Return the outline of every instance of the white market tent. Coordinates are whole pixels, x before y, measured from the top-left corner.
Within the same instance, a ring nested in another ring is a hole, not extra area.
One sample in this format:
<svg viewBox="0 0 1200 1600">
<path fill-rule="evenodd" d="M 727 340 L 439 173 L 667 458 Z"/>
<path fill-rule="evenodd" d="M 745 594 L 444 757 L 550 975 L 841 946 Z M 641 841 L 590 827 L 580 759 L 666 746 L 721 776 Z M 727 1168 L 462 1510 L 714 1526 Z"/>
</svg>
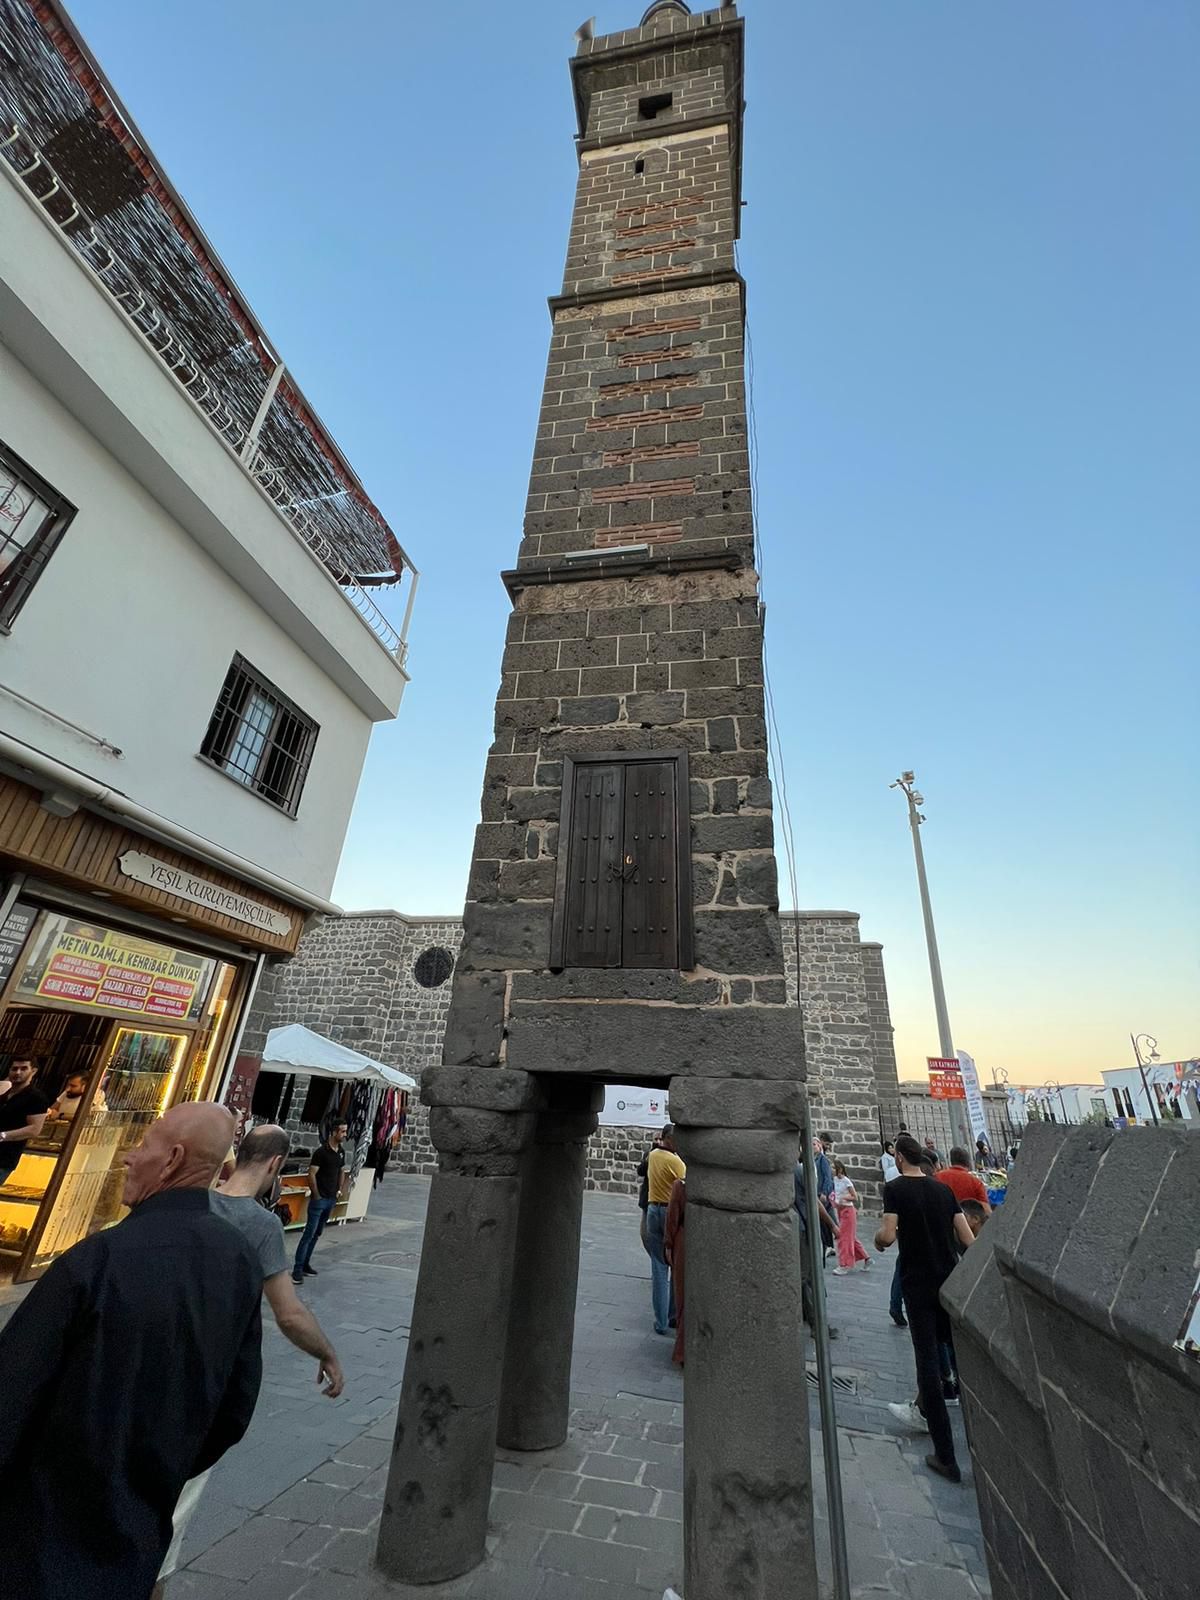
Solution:
<svg viewBox="0 0 1200 1600">
<path fill-rule="evenodd" d="M 348 1080 L 371 1080 L 393 1088 L 412 1089 L 418 1086 L 412 1077 L 331 1040 L 299 1023 L 272 1029 L 268 1035 L 261 1065 L 268 1070 L 288 1070 L 320 1077 Z"/>
</svg>

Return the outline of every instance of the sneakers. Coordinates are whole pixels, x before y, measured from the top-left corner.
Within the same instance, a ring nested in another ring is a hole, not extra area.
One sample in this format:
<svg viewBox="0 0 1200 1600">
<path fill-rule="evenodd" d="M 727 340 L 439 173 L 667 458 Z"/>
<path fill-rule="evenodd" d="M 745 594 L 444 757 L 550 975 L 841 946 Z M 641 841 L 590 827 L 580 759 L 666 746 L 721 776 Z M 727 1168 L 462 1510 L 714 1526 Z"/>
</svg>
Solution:
<svg viewBox="0 0 1200 1600">
<path fill-rule="evenodd" d="M 900 1313 L 891 1312 L 889 1313 L 894 1324 L 898 1327 L 904 1328 L 908 1326 L 908 1322 L 902 1310 Z"/>
<path fill-rule="evenodd" d="M 833 1269 L 833 1275 L 839 1276 L 848 1275 L 850 1270 L 841 1266 L 839 1266 Z"/>
<path fill-rule="evenodd" d="M 958 1484 L 962 1481 L 961 1470 L 955 1462 L 946 1463 L 941 1461 L 934 1453 L 925 1457 L 925 1464 L 931 1471 L 953 1483 Z"/>
<path fill-rule="evenodd" d="M 292 1279 L 293 1283 L 298 1286 L 302 1286 L 304 1281 L 303 1274 L 292 1273 Z"/>
<path fill-rule="evenodd" d="M 304 1276 L 318 1276 L 317 1269 L 313 1269 L 310 1265 L 304 1268 Z"/>
<path fill-rule="evenodd" d="M 917 1432 L 929 1432 L 928 1424 L 915 1402 L 893 1402 L 888 1404 L 887 1409 L 895 1420 L 911 1430 Z"/>
<path fill-rule="evenodd" d="M 867 1270 L 871 1267 L 872 1263 L 869 1257 L 863 1259 L 860 1264 L 863 1270 Z"/>
<path fill-rule="evenodd" d="M 943 1398 L 949 1404 L 960 1404 L 960 1391 L 957 1381 L 951 1380 L 943 1380 Z"/>
</svg>

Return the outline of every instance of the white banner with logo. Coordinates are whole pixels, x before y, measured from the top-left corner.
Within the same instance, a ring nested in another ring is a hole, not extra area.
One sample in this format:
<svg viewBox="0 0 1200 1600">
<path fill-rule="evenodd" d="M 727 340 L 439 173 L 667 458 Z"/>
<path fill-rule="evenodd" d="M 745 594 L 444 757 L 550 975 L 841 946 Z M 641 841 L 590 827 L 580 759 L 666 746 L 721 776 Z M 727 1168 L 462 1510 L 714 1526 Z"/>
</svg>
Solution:
<svg viewBox="0 0 1200 1600">
<path fill-rule="evenodd" d="M 610 1086 L 606 1087 L 604 1107 L 599 1115 L 599 1124 L 609 1126 L 633 1126 L 660 1129 L 669 1121 L 667 1095 L 665 1089 L 650 1089 L 628 1086 Z"/>
<path fill-rule="evenodd" d="M 966 1107 L 974 1140 L 982 1137 L 990 1143 L 987 1126 L 986 1113 L 978 1072 L 973 1058 L 966 1052 L 959 1050 L 957 1054 L 961 1068 L 966 1100 Z"/>
</svg>

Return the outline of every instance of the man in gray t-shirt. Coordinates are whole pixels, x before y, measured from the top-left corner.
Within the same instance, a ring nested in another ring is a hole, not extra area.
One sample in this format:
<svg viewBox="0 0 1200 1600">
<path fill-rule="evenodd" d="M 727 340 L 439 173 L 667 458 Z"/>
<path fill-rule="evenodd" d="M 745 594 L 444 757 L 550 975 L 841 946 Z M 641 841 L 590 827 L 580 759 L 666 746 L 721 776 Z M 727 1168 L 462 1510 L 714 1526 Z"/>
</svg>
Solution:
<svg viewBox="0 0 1200 1600">
<path fill-rule="evenodd" d="M 262 1269 L 263 1290 L 279 1328 L 289 1341 L 319 1361 L 318 1382 L 330 1398 L 337 1398 L 344 1386 L 344 1375 L 335 1351 L 312 1312 L 299 1299 L 289 1273 L 282 1225 L 277 1217 L 258 1202 L 272 1187 L 291 1146 L 287 1132 L 277 1125 L 264 1125 L 246 1134 L 239 1147 L 235 1171 L 222 1187 L 209 1193 L 211 1209 L 238 1229 L 253 1247 Z M 164 1582 L 178 1566 L 184 1532 L 201 1499 L 208 1473 L 189 1481 L 175 1509 L 173 1540 L 151 1600 L 161 1600 Z"/>
<path fill-rule="evenodd" d="M 288 1272 L 282 1225 L 277 1217 L 259 1204 L 259 1197 L 271 1190 L 290 1148 L 290 1137 L 282 1127 L 267 1124 L 246 1133 L 238 1150 L 236 1168 L 231 1176 L 212 1196 L 213 1206 L 245 1235 L 258 1255 L 263 1270 L 264 1292 L 281 1333 L 299 1348 L 319 1360 L 318 1382 L 326 1385 L 324 1393 L 337 1399 L 345 1381 L 337 1355 L 314 1315 L 298 1297 Z"/>
</svg>

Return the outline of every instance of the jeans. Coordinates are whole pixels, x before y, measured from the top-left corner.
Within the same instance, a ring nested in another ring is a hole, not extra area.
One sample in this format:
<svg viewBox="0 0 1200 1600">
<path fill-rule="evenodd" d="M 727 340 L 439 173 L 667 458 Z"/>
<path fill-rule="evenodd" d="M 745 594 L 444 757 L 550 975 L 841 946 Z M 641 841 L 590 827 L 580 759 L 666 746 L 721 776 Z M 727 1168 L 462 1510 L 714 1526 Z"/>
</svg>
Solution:
<svg viewBox="0 0 1200 1600">
<path fill-rule="evenodd" d="M 903 1315 L 903 1306 L 899 1258 L 897 1258 L 891 1285 L 889 1310 L 893 1320 Z"/>
<path fill-rule="evenodd" d="M 938 1288 L 915 1293 L 906 1290 L 904 1296 L 915 1360 L 920 1410 L 928 1424 L 936 1456 L 944 1465 L 956 1464 L 953 1437 L 942 1386 L 940 1346 L 952 1344 L 951 1325 L 947 1314 L 940 1304 Z"/>
<path fill-rule="evenodd" d="M 336 1198 L 310 1198 L 308 1205 L 306 1224 L 298 1245 L 293 1270 L 293 1277 L 302 1276 L 305 1268 L 309 1265 L 315 1246 L 336 1203 Z"/>
<path fill-rule="evenodd" d="M 652 1300 L 655 1332 L 662 1334 L 667 1333 L 673 1312 L 670 1270 L 664 1255 L 664 1235 L 667 1206 L 663 1204 L 649 1204 L 647 1210 L 648 1247 L 651 1260 Z"/>
</svg>

